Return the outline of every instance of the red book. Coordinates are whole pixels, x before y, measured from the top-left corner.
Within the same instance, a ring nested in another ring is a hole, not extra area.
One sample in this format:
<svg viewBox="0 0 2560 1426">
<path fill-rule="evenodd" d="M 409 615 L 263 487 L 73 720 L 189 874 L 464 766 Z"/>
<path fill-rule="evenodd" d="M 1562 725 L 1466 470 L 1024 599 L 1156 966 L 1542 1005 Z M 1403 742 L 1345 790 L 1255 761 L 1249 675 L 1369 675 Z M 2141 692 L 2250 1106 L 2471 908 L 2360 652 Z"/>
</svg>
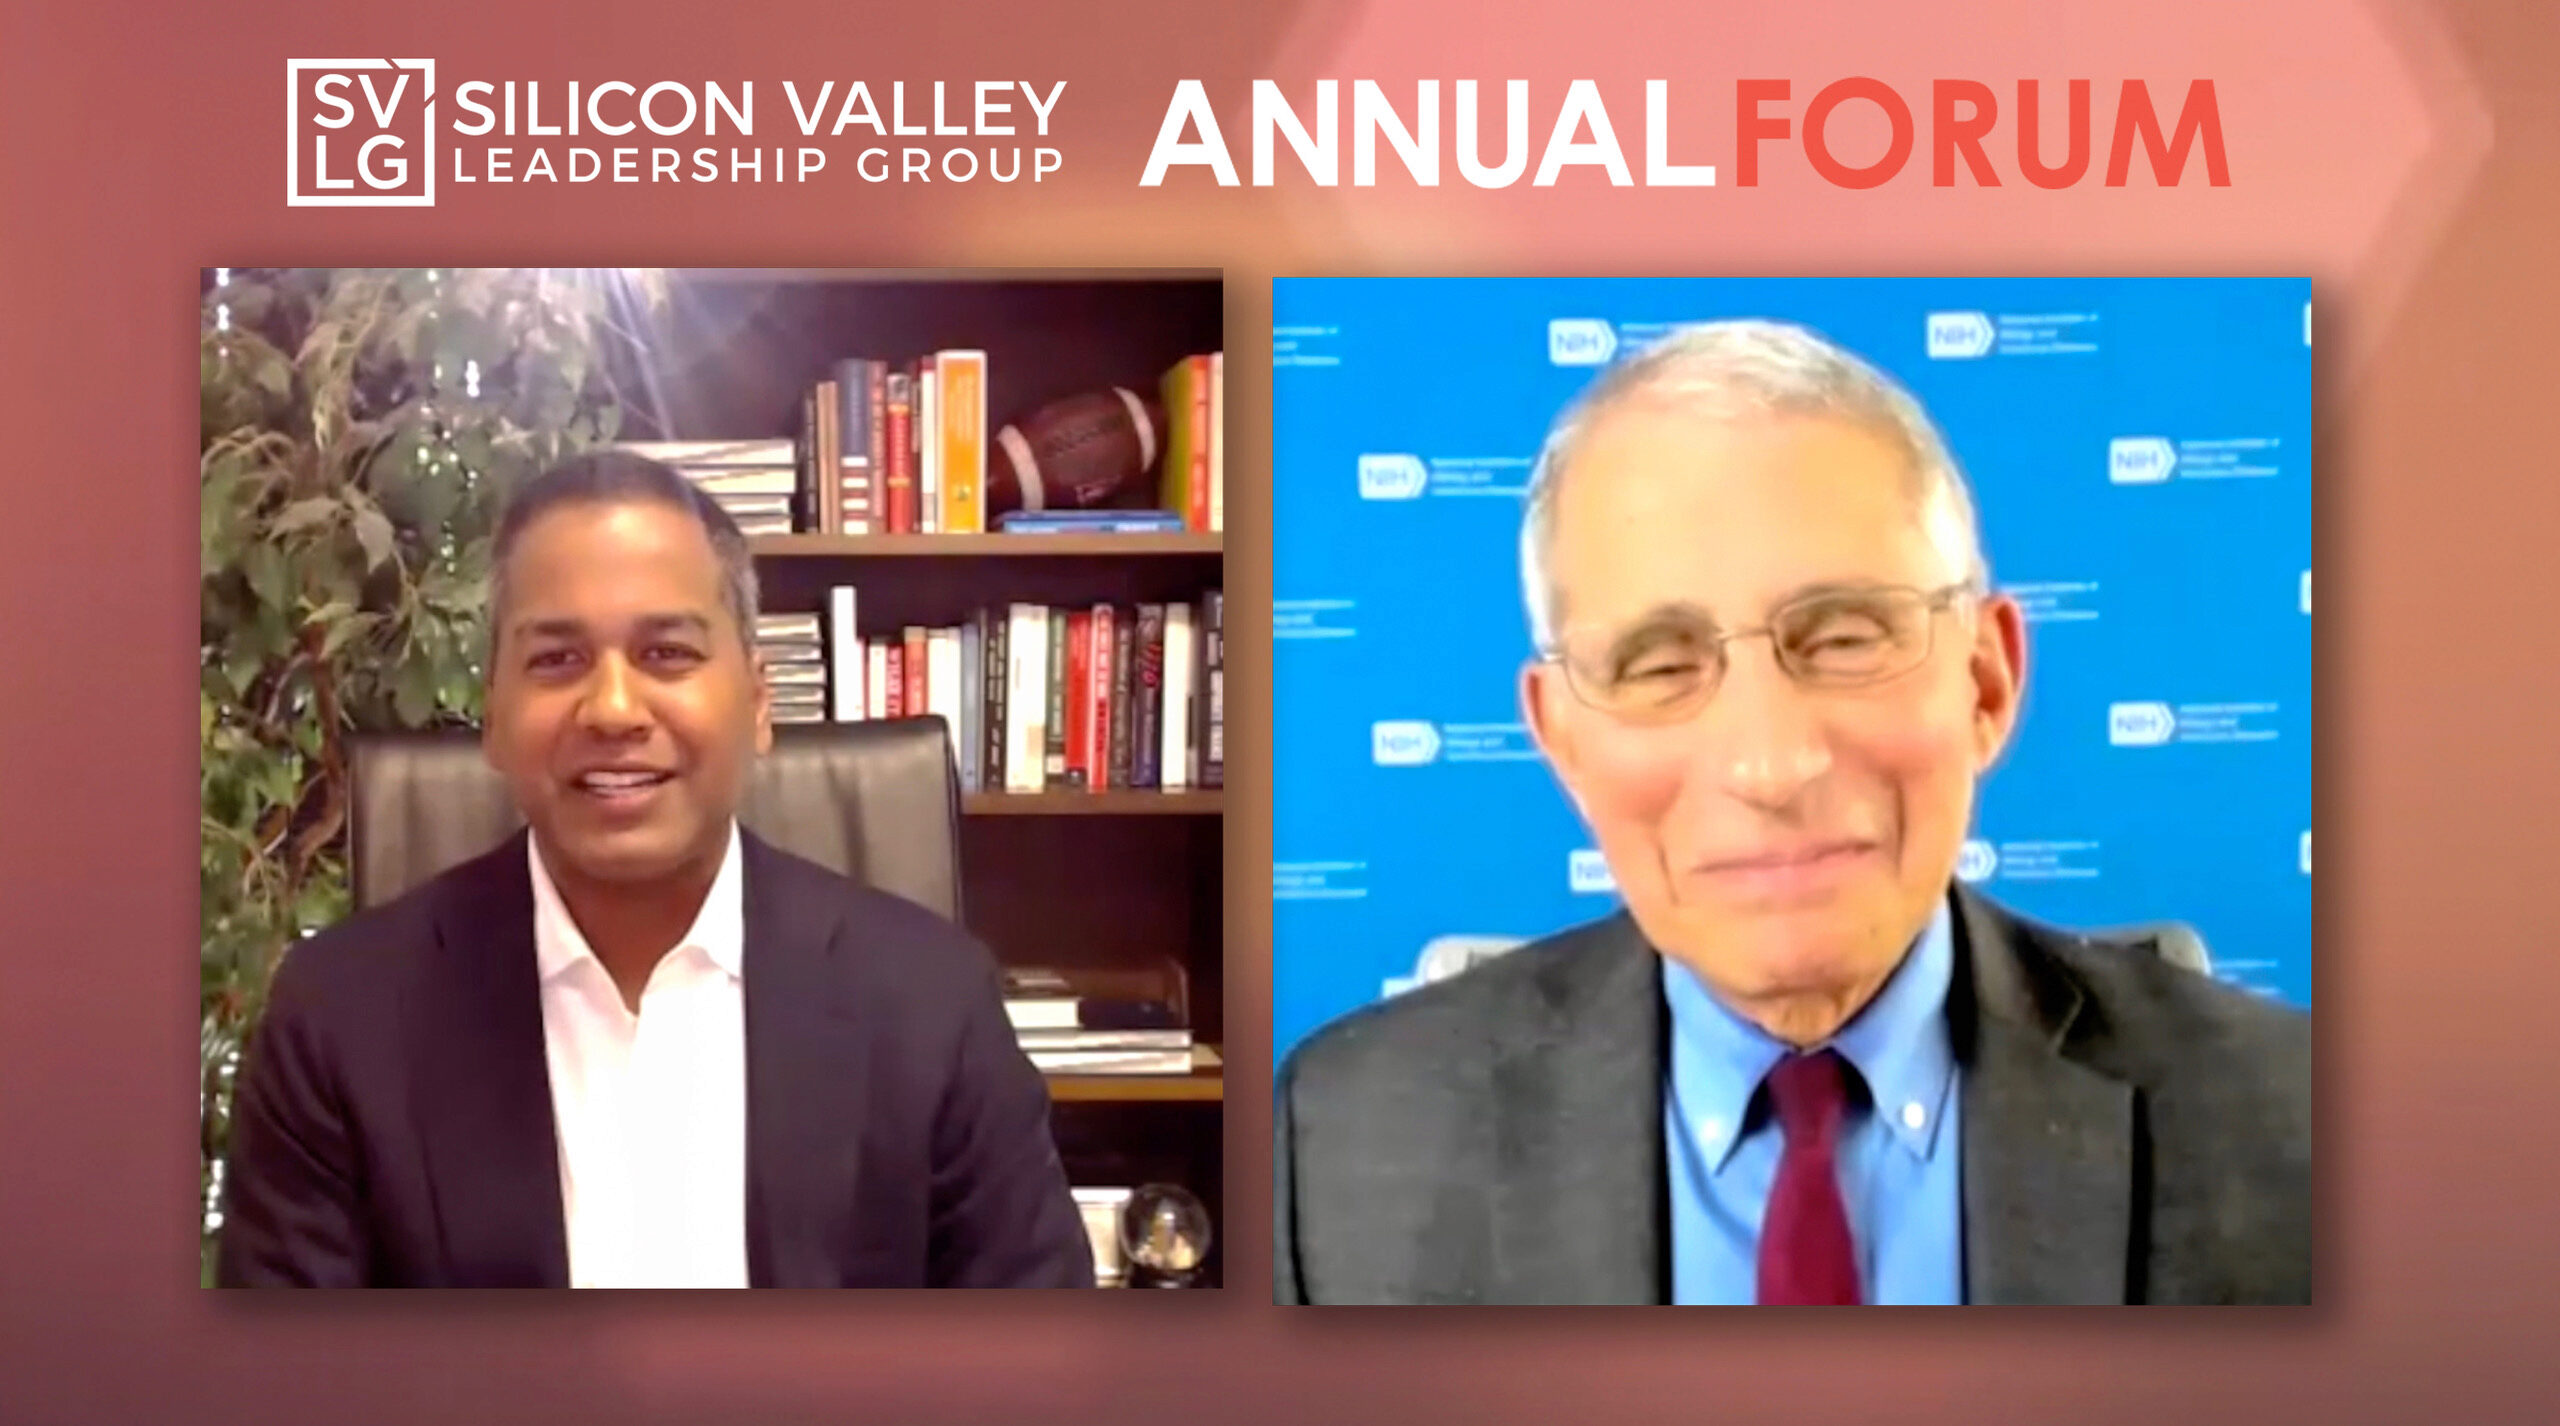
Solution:
<svg viewBox="0 0 2560 1426">
<path fill-rule="evenodd" d="M 888 372 L 884 382 L 885 440 L 883 513 L 889 533 L 914 533 L 916 513 L 914 423 L 914 374 L 908 370 Z"/>
<path fill-rule="evenodd" d="M 927 685 L 927 631 L 919 626 L 909 626 L 903 630 L 904 662 L 903 683 L 904 703 L 908 716 L 920 716 L 930 710 Z"/>
<path fill-rule="evenodd" d="M 905 715 L 903 670 L 904 664 L 904 649 L 900 640 L 886 640 L 886 669 L 884 701 L 884 717 L 897 718 Z"/>
<path fill-rule="evenodd" d="M 1090 691 L 1092 679 L 1092 619 L 1089 610 L 1074 610 L 1068 614 L 1068 676 L 1066 692 L 1066 750 L 1068 786 L 1089 788 L 1095 785 L 1092 776 L 1093 765 L 1089 757 Z"/>
<path fill-rule="evenodd" d="M 1204 532 L 1210 529 L 1209 503 L 1211 395 L 1212 365 L 1207 355 L 1188 357 L 1192 370 L 1189 392 L 1192 406 L 1192 438 L 1189 451 L 1192 472 L 1186 491 L 1188 508 L 1183 514 L 1187 529 Z"/>
<path fill-rule="evenodd" d="M 1110 785 L 1111 701 L 1115 675 L 1114 658 L 1114 611 L 1109 604 L 1097 604 L 1090 613 L 1089 691 L 1088 710 L 1085 726 L 1085 751 L 1088 787 L 1098 791 L 1107 789 Z"/>
</svg>

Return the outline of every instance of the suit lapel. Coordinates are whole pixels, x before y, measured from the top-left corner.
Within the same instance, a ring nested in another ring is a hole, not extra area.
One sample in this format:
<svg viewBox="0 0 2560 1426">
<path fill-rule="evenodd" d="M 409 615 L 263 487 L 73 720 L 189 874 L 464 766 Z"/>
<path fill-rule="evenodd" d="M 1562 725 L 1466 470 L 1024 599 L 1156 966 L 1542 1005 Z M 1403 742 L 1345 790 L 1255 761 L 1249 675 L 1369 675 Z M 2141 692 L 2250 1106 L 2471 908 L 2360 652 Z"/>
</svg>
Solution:
<svg viewBox="0 0 2560 1426">
<path fill-rule="evenodd" d="M 1964 1066 L 1962 1163 L 1967 1301 L 1978 1304 L 2121 1304 L 2128 1300 L 2134 1163 L 2134 1099 L 2131 1087 L 2072 1057 L 2070 1047 L 2084 1007 L 2082 993 L 2068 973 L 2034 944 L 2031 931 L 1968 893 L 1957 893 L 1966 969 L 1950 1016 L 1958 1054 Z"/>
<path fill-rule="evenodd" d="M 428 1178 L 442 1239 L 447 1280 L 455 1285 L 565 1287 L 568 1283 L 566 1235 L 540 997 L 526 837 L 520 833 L 443 885 L 434 917 L 440 955 L 417 989 L 418 1075 L 412 1090 Z"/>
<path fill-rule="evenodd" d="M 1497 1050 L 1493 1171 L 1494 1277 L 1486 1297 L 1528 1303 L 1658 1303 L 1667 1299 L 1667 1227 L 1662 1110 L 1664 1019 L 1655 954 L 1623 914 L 1587 932 L 1594 940 L 1560 953 L 1528 989 L 1540 1002 L 1525 1020 L 1535 1031 Z"/>
<path fill-rule="evenodd" d="M 745 883 L 744 1011 L 747 1052 L 747 1198 L 750 1277 L 756 1287 L 836 1287 L 850 1254 L 847 1236 L 859 1177 L 869 1038 L 851 1009 L 835 958 L 840 924 L 836 898 L 798 884 L 809 873 L 742 830 Z"/>
</svg>

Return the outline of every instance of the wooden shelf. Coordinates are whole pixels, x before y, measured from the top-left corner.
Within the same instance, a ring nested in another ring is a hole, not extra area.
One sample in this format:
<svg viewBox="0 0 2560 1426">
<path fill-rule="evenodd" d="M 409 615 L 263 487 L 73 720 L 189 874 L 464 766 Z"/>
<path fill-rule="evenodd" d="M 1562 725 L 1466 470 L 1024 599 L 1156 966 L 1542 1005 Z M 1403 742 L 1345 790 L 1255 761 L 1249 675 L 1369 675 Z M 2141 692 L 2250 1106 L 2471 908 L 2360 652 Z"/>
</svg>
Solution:
<svg viewBox="0 0 2560 1426">
<path fill-rule="evenodd" d="M 1002 815 L 1220 815 L 1223 811 L 1223 790 L 1160 791 L 1149 788 L 1099 791 L 1061 790 L 1032 793 L 967 793 L 962 797 L 962 812 L 971 816 Z"/>
<path fill-rule="evenodd" d="M 759 558 L 983 557 L 1009 558 L 1215 556 L 1223 553 L 1223 534 L 1186 532 L 1137 534 L 998 534 L 964 535 L 937 534 L 853 535 L 798 534 L 757 536 L 751 542 L 752 553 Z"/>
<path fill-rule="evenodd" d="M 1223 1069 L 1213 1066 L 1183 1075 L 1127 1075 L 1051 1074 L 1046 1077 L 1053 1102 L 1116 1103 L 1151 1102 L 1223 1102 Z"/>
</svg>

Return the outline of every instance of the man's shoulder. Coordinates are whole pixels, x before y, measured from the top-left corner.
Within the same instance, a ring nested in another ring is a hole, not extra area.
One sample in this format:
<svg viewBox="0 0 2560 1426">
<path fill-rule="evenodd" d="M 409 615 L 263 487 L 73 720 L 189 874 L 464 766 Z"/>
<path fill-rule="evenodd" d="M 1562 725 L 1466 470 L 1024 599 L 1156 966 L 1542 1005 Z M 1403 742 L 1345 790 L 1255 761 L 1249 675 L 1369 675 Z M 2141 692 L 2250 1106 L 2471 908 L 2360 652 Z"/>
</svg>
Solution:
<svg viewBox="0 0 2560 1426">
<path fill-rule="evenodd" d="M 2244 1097 L 2268 1104 L 2289 1100 L 2307 1109 L 2310 1091 L 2311 1019 L 2303 1010 L 2163 959 L 2142 946 L 2131 946 L 2026 923 L 2035 945 L 2065 968 L 2084 996 L 2071 1038 L 2125 1079 L 2156 1087 L 2208 1083 L 2219 1095 Z"/>
<path fill-rule="evenodd" d="M 749 903 L 782 908 L 803 927 L 832 927 L 868 963 L 887 966 L 908 983 L 972 983 L 993 970 L 994 957 L 972 933 L 934 909 L 861 882 L 770 843 L 749 840 Z"/>
<path fill-rule="evenodd" d="M 522 868 L 522 838 L 513 838 L 488 852 L 450 868 L 385 903 L 358 910 L 292 944 L 279 961 L 269 994 L 270 1011 L 310 1013 L 321 1008 L 398 999 L 406 982 L 430 968 L 442 951 L 447 923 L 457 916 L 487 915 L 509 901 L 503 894 L 510 865 Z M 530 873 L 519 872 L 527 912 L 530 916 Z"/>
<path fill-rule="evenodd" d="M 1354 1094 L 1382 1084 L 1412 1079 L 1425 1066 L 1433 1083 L 1463 1083 L 1465 1068 L 1508 1044 L 1537 1033 L 1553 1006 L 1597 963 L 1626 953 L 1630 931 L 1621 915 L 1578 926 L 1491 957 L 1458 974 L 1353 1010 L 1315 1030 L 1289 1054 L 1280 1075 L 1289 1090 L 1320 1096 L 1338 1084 Z"/>
</svg>

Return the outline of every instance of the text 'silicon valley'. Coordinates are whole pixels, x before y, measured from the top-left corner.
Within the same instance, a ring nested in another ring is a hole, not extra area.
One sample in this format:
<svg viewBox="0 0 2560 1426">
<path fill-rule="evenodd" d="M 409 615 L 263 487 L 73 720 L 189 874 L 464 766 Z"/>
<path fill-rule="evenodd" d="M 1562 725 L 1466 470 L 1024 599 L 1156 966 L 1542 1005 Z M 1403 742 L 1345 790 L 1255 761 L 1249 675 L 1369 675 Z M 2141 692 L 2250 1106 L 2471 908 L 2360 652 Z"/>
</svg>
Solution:
<svg viewBox="0 0 2560 1426">
<path fill-rule="evenodd" d="M 288 206 L 431 206 L 434 202 L 435 77 L 432 59 L 288 59 Z"/>
</svg>

